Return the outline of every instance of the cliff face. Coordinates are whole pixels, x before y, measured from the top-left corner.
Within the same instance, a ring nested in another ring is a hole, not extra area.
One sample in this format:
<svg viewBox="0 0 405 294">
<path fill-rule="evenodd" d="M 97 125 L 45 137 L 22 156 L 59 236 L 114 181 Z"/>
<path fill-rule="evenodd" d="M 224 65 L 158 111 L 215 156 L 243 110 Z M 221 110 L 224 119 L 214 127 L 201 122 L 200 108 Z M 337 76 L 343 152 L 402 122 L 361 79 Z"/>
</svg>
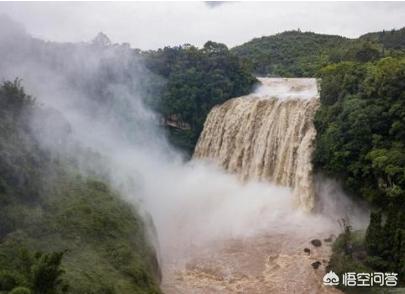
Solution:
<svg viewBox="0 0 405 294">
<path fill-rule="evenodd" d="M 255 93 L 250 95 L 232 99 L 212 109 L 208 116 L 194 153 L 194 158 L 207 158 L 216 162 L 230 172 L 238 174 L 242 181 L 251 179 L 263 181 L 269 181 L 279 185 L 293 187 L 298 206 L 308 211 L 314 207 L 314 191 L 311 158 L 314 147 L 314 141 L 316 133 L 313 123 L 313 117 L 319 105 L 319 102 L 315 79 L 261 79 L 263 86 Z"/>
</svg>

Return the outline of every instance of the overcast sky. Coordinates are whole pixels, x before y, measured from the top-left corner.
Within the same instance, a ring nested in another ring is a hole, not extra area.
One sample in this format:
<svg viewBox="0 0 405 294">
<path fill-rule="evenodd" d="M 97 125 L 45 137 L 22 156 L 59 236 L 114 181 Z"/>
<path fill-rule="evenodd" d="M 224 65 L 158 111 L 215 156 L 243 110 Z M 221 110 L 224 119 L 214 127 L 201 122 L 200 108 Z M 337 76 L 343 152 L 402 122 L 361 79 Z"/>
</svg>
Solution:
<svg viewBox="0 0 405 294">
<path fill-rule="evenodd" d="M 405 27 L 405 2 L 286 2 L 231 2 L 210 4 L 202 2 L 151 2 L 147 3 L 115 2 L 0 2 L 0 14 L 5 14 L 24 24 L 28 32 L 43 39 L 57 41 L 89 41 L 100 31 L 107 34 L 114 43 L 128 42 L 134 47 L 145 49 L 154 49 L 168 45 L 176 45 L 190 43 L 199 46 L 210 40 L 224 43 L 231 47 L 246 42 L 253 38 L 299 28 L 303 31 L 312 31 L 320 33 L 337 34 L 349 37 L 356 37 L 366 32 Z"/>
</svg>

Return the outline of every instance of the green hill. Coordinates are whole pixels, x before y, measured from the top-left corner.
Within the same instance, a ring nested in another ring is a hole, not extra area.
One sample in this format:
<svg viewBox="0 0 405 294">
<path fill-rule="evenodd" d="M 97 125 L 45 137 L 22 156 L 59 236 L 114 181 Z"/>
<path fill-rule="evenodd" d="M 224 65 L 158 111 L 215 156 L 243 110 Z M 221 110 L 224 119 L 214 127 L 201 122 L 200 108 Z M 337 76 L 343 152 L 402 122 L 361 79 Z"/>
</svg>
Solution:
<svg viewBox="0 0 405 294">
<path fill-rule="evenodd" d="M 367 62 L 372 61 L 384 56 L 393 56 L 402 55 L 405 47 L 405 28 L 399 30 L 385 31 L 366 34 L 356 39 L 351 39 L 339 36 L 297 31 L 288 31 L 278 34 L 254 39 L 237 47 L 232 48 L 231 52 L 238 56 L 245 62 L 250 65 L 251 71 L 257 75 L 295 77 L 302 77 L 317 76 L 321 68 L 329 64 L 345 61 Z"/>
<path fill-rule="evenodd" d="M 311 76 L 321 67 L 328 63 L 328 57 L 331 51 L 338 46 L 343 46 L 349 43 L 349 39 L 340 36 L 319 34 L 309 32 L 291 31 L 287 31 L 279 34 L 254 39 L 237 47 L 232 48 L 232 52 L 241 58 L 251 63 L 253 72 L 259 75 L 290 76 Z"/>
<path fill-rule="evenodd" d="M 401 50 L 405 49 L 405 28 L 401 28 L 403 29 L 396 30 L 384 31 L 369 33 L 364 35 L 360 37 L 360 39 L 367 40 L 379 43 L 383 45 L 385 49 L 390 49 Z"/>
<path fill-rule="evenodd" d="M 4 83 L 0 88 L 0 293 L 29 293 L 34 294 L 79 293 L 161 293 L 158 287 L 159 269 L 153 248 L 148 241 L 144 223 L 135 209 L 120 199 L 119 195 L 105 183 L 100 175 L 83 174 L 75 163 L 62 159 L 41 147 L 32 131 L 33 126 L 29 118 L 32 111 L 42 111 L 45 117 L 48 113 L 36 105 L 33 99 L 25 94 L 18 81 Z M 67 140 L 69 127 L 67 133 L 61 135 Z"/>
</svg>

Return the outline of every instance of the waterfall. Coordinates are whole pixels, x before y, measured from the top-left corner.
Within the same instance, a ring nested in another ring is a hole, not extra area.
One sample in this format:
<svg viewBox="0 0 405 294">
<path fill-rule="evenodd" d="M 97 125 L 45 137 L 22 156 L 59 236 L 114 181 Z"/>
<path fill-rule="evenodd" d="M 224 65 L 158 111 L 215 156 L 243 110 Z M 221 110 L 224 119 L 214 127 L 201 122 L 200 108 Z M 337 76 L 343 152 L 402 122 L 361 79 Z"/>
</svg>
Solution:
<svg viewBox="0 0 405 294">
<path fill-rule="evenodd" d="M 220 105 L 214 107 L 210 112 L 206 120 L 194 153 L 194 159 L 209 159 L 219 164 L 226 170 L 239 176 L 242 181 L 253 180 L 268 181 L 278 185 L 291 187 L 295 196 L 297 206 L 306 211 L 312 210 L 315 202 L 315 191 L 314 187 L 311 160 L 316 132 L 313 122 L 314 115 L 319 105 L 319 97 L 316 79 L 260 78 L 261 86 L 252 94 L 245 96 L 231 99 Z"/>
</svg>

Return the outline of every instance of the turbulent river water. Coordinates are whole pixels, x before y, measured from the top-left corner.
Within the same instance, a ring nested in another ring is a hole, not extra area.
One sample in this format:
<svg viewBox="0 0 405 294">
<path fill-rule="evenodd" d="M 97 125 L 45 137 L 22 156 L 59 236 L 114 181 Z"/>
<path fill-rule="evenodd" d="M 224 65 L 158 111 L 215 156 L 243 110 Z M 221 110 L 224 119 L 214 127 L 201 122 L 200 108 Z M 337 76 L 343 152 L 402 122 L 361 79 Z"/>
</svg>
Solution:
<svg viewBox="0 0 405 294">
<path fill-rule="evenodd" d="M 210 161 L 236 177 L 243 183 L 257 182 L 268 183 L 277 187 L 284 187 L 286 193 L 268 189 L 274 202 L 266 202 L 250 220 L 249 227 L 260 227 L 260 230 L 252 230 L 253 233 L 233 235 L 204 242 L 185 242 L 180 236 L 182 232 L 181 226 L 188 226 L 179 222 L 178 231 L 173 232 L 171 244 L 164 251 L 162 258 L 163 277 L 162 288 L 166 294 L 197 293 L 338 293 L 338 290 L 322 285 L 322 279 L 330 252 L 331 242 L 337 233 L 336 219 L 330 216 L 312 212 L 318 201 L 311 160 L 316 132 L 313 123 L 313 117 L 319 105 L 318 87 L 316 79 L 300 79 L 262 78 L 260 87 L 252 94 L 232 99 L 213 108 L 208 116 L 194 154 L 193 161 Z M 312 239 L 318 239 L 323 243 L 319 248 L 311 244 Z M 232 209 L 231 216 L 236 222 L 240 216 L 237 209 L 232 216 Z M 256 201 L 254 196 L 251 192 L 251 201 Z M 235 197 L 235 203 L 241 199 Z M 319 266 L 316 270 L 313 263 Z"/>
</svg>

